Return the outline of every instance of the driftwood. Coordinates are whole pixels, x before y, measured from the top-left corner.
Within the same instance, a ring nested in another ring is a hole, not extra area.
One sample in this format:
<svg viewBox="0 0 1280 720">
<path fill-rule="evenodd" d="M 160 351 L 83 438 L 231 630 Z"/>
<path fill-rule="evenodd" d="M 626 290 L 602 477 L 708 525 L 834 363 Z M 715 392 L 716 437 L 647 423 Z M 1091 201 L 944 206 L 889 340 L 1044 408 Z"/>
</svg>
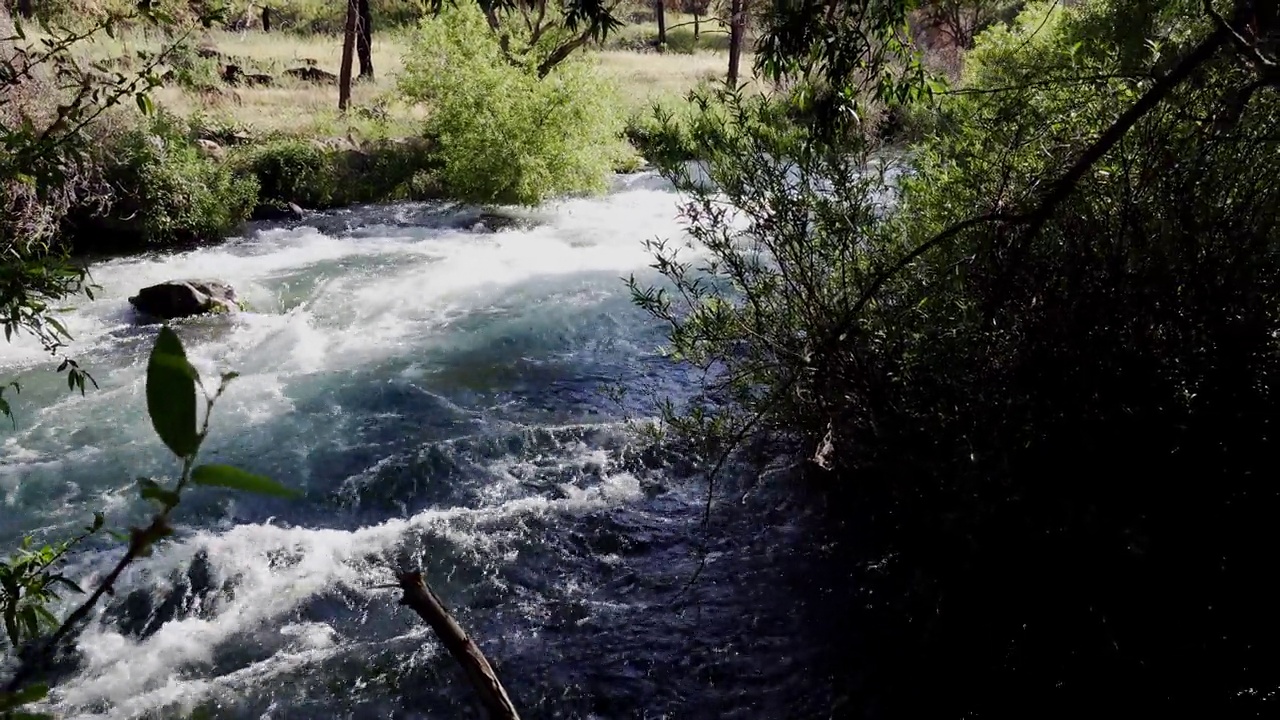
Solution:
<svg viewBox="0 0 1280 720">
<path fill-rule="evenodd" d="M 421 571 L 399 573 L 397 580 L 403 594 L 400 604 L 408 606 L 429 624 L 438 638 L 464 670 L 468 678 L 488 712 L 491 720 L 519 720 L 519 715 L 496 674 L 483 654 L 462 628 L 447 611 L 439 599 L 426 583 Z"/>
</svg>

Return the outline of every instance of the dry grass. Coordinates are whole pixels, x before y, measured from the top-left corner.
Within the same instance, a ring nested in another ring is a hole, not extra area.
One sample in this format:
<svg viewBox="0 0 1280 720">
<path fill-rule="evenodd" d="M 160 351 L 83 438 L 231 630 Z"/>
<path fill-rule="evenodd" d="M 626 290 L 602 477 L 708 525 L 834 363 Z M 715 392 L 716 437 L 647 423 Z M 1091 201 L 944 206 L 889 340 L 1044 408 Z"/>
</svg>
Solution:
<svg viewBox="0 0 1280 720">
<path fill-rule="evenodd" d="M 602 71 L 613 77 L 635 109 L 647 106 L 651 101 L 680 97 L 701 83 L 723 79 L 727 71 L 728 59 L 727 53 L 705 52 L 686 54 L 606 50 L 593 53 L 599 61 Z M 740 63 L 745 72 L 749 72 L 753 58 L 745 53 Z"/>
<path fill-rule="evenodd" d="M 210 31 L 196 40 L 199 46 L 214 47 L 250 72 L 263 72 L 277 79 L 271 88 L 223 88 L 215 92 L 192 92 L 173 85 L 156 90 L 157 105 L 186 117 L 200 112 L 211 124 L 239 127 L 254 133 L 284 133 L 311 136 L 344 136 L 350 133 L 360 137 L 413 135 L 423 115 L 422 109 L 396 100 L 395 85 L 408 44 L 404 33 L 384 33 L 374 38 L 375 83 L 358 83 L 353 89 L 353 106 L 358 110 L 343 117 L 337 113 L 338 88 L 296 81 L 282 74 L 285 69 L 302 66 L 310 59 L 318 68 L 337 74 L 341 57 L 340 40 L 331 36 L 278 33 Z M 702 82 L 723 77 L 727 67 L 727 53 L 711 51 L 682 54 L 611 49 L 591 52 L 602 70 L 619 84 L 629 112 L 643 112 L 653 101 L 680 97 Z M 137 33 L 99 39 L 84 52 L 95 59 L 133 57 L 138 50 L 156 51 L 162 40 Z M 744 56 L 743 67 L 750 70 L 751 57 Z"/>
</svg>

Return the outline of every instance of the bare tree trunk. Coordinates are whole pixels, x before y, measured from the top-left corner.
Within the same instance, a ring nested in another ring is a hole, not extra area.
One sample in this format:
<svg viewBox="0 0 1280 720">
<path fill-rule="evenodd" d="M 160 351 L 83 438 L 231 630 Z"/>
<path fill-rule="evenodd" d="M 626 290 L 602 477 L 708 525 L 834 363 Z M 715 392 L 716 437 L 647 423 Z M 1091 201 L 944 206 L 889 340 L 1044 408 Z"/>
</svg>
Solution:
<svg viewBox="0 0 1280 720">
<path fill-rule="evenodd" d="M 463 668 L 492 720 L 519 720 L 518 714 L 506 691 L 484 655 L 443 606 L 439 599 L 425 582 L 422 573 L 414 571 L 399 574 L 398 583 L 403 592 L 401 603 L 411 608 L 425 621 L 429 624 L 440 641 Z"/>
<path fill-rule="evenodd" d="M 371 53 L 372 25 L 371 9 L 369 0 L 358 0 L 357 5 L 358 15 L 357 52 L 359 64 L 359 79 L 370 81 L 374 80 L 374 71 Z"/>
<path fill-rule="evenodd" d="M 693 39 L 696 44 L 700 40 L 700 15 L 696 13 L 694 15 L 694 24 Z"/>
<path fill-rule="evenodd" d="M 352 74 L 352 67 L 357 21 L 357 0 L 348 0 L 339 79 L 339 112 L 345 112 L 350 102 Z"/>
<path fill-rule="evenodd" d="M 657 42 L 659 47 L 664 47 L 667 42 L 665 11 L 665 0 L 654 0 L 654 8 L 658 31 Z"/>
<path fill-rule="evenodd" d="M 18 14 L 24 19 L 29 19 L 33 17 L 34 13 L 34 9 L 32 0 L 19 0 L 17 7 Z"/>
<path fill-rule="evenodd" d="M 736 86 L 739 81 L 741 47 L 744 33 L 746 14 L 746 0 L 732 0 L 730 15 L 730 34 L 729 63 L 727 81 L 729 85 Z"/>
<path fill-rule="evenodd" d="M 261 13 L 262 27 L 263 31 L 269 33 L 271 30 L 271 8 L 268 6 L 264 6 Z"/>
</svg>

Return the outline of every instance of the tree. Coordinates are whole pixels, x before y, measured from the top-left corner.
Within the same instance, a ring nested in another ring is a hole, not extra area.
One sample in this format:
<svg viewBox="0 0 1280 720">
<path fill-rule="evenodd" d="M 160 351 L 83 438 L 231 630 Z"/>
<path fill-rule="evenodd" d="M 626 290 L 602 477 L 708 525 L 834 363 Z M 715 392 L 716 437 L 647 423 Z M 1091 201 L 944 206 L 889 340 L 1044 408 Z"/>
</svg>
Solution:
<svg viewBox="0 0 1280 720">
<path fill-rule="evenodd" d="M 938 30 L 955 46 L 965 50 L 972 49 L 975 34 L 996 18 L 999 11 L 1003 10 L 1010 3 L 999 0 L 932 0 L 923 6 L 921 10 L 926 26 Z"/>
<path fill-rule="evenodd" d="M 1241 691 L 1263 683 L 1280 642 L 1265 586 L 1280 499 L 1264 475 L 1280 445 L 1273 431 L 1280 404 L 1280 186 L 1276 186 L 1280 19 L 1275 3 L 1099 0 L 1071 5 L 1047 0 L 1031 4 L 1011 27 L 996 26 L 978 38 L 960 87 L 948 90 L 916 82 L 899 37 L 902 15 L 880 24 L 875 3 L 843 3 L 805 22 L 788 8 L 765 19 L 759 67 L 794 81 L 797 90 L 783 106 L 727 93 L 687 125 L 711 181 L 670 162 L 662 168 L 691 197 L 685 215 L 697 258 L 680 257 L 677 244 L 654 242 L 655 264 L 670 284 L 636 290 L 636 302 L 669 324 L 672 355 L 706 373 L 706 394 L 670 420 L 680 437 L 718 441 L 707 461 L 713 479 L 727 448 L 755 439 L 788 447 L 802 470 L 784 481 L 822 490 L 838 548 L 831 572 L 859 642 L 849 705 L 896 717 L 1016 717 L 1050 706 L 1066 717 L 1090 707 L 1204 708 L 1223 718 L 1265 714 L 1272 698 Z M 873 171 L 894 161 L 874 152 L 872 110 L 895 101 L 924 116 L 923 140 L 911 148 L 912 172 L 892 182 Z"/>
<path fill-rule="evenodd" d="M 683 0 L 680 6 L 681 10 L 692 15 L 694 19 L 693 22 L 694 29 L 693 36 L 695 43 L 700 39 L 701 23 L 701 17 L 707 13 L 710 8 L 711 0 Z"/>
<path fill-rule="evenodd" d="M 490 30 L 498 39 L 501 52 L 508 62 L 520 66 L 530 57 L 536 57 L 538 77 L 545 77 L 558 65 L 593 40 L 600 41 L 623 24 L 613 13 L 621 0 L 480 0 L 479 5 Z M 439 14 L 444 0 L 437 0 L 434 10 Z"/>
<path fill-rule="evenodd" d="M 667 42 L 667 33 L 665 11 L 665 0 L 655 0 L 653 5 L 657 27 L 657 43 L 660 48 L 666 47 Z"/>
<path fill-rule="evenodd" d="M 402 97 L 430 108 L 423 130 L 434 146 L 432 180 L 454 197 L 472 202 L 535 205 L 552 196 L 603 192 L 618 161 L 630 152 L 620 139 L 623 125 L 616 88 L 587 58 L 569 57 L 547 77 L 540 76 L 543 55 L 513 56 L 501 47 L 501 37 L 492 32 L 484 13 L 476 5 L 458 4 L 421 23 L 397 83 Z"/>
<path fill-rule="evenodd" d="M 345 112 L 349 106 L 351 93 L 352 71 L 354 48 L 358 22 L 358 0 L 348 0 L 342 50 L 339 78 L 339 112 Z"/>
<path fill-rule="evenodd" d="M 369 81 L 374 80 L 374 71 L 372 59 L 372 19 L 370 5 L 370 0 L 358 0 L 357 5 L 358 26 L 357 41 L 357 52 L 359 63 L 359 79 Z"/>
<path fill-rule="evenodd" d="M 748 0 L 731 0 L 730 11 L 730 41 L 727 80 L 729 85 L 736 86 L 739 81 L 740 61 L 748 10 Z"/>
</svg>

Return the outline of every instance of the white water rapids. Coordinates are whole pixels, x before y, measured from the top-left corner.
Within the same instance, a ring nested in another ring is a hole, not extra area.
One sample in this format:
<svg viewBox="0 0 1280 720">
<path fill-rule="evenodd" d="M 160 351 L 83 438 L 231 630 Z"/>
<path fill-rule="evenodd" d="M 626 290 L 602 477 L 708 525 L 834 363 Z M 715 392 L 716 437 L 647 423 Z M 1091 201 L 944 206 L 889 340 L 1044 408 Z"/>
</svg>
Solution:
<svg viewBox="0 0 1280 720">
<path fill-rule="evenodd" d="M 766 630 L 740 636 L 731 605 L 717 622 L 680 613 L 654 619 L 697 562 L 691 538 L 700 519 L 699 489 L 637 455 L 617 410 L 600 393 L 605 386 L 680 388 L 687 382 L 653 354 L 662 332 L 630 305 L 621 276 L 650 273 L 644 239 L 680 236 L 676 197 L 652 175 L 623 178 L 607 198 L 563 201 L 501 223 L 470 208 L 411 204 L 336 212 L 297 227 L 260 227 L 222 244 L 181 253 L 110 260 L 92 265 L 97 301 L 78 301 L 58 313 L 76 340 L 69 349 L 101 386 L 74 395 L 30 338 L 0 346 L 0 380 L 20 379 L 16 428 L 0 428 L 0 542 L 11 548 L 25 532 L 64 538 L 102 509 L 112 527 L 123 528 L 144 518 L 136 477 L 172 477 L 176 470 L 145 416 L 144 367 L 156 327 L 137 324 L 126 297 L 159 281 L 196 277 L 226 279 L 249 305 L 249 312 L 177 323 L 192 362 L 207 378 L 232 369 L 241 374 L 216 408 L 204 459 L 235 464 L 301 489 L 306 497 L 288 502 L 197 488 L 177 513 L 179 534 L 147 561 L 136 563 L 48 679 L 54 688 L 46 710 L 67 718 L 202 717 L 454 717 L 475 713 L 467 688 L 421 623 L 396 605 L 397 592 L 383 588 L 398 565 L 419 565 L 493 657 L 529 717 L 637 717 L 662 707 L 683 717 L 768 707 L 772 701 L 742 697 L 769 688 L 758 662 L 741 659 Z M 121 552 L 120 542 L 104 538 L 76 556 L 68 571 L 88 588 Z M 735 679 L 720 706 L 698 699 L 729 681 L 702 675 L 719 666 Z"/>
</svg>

